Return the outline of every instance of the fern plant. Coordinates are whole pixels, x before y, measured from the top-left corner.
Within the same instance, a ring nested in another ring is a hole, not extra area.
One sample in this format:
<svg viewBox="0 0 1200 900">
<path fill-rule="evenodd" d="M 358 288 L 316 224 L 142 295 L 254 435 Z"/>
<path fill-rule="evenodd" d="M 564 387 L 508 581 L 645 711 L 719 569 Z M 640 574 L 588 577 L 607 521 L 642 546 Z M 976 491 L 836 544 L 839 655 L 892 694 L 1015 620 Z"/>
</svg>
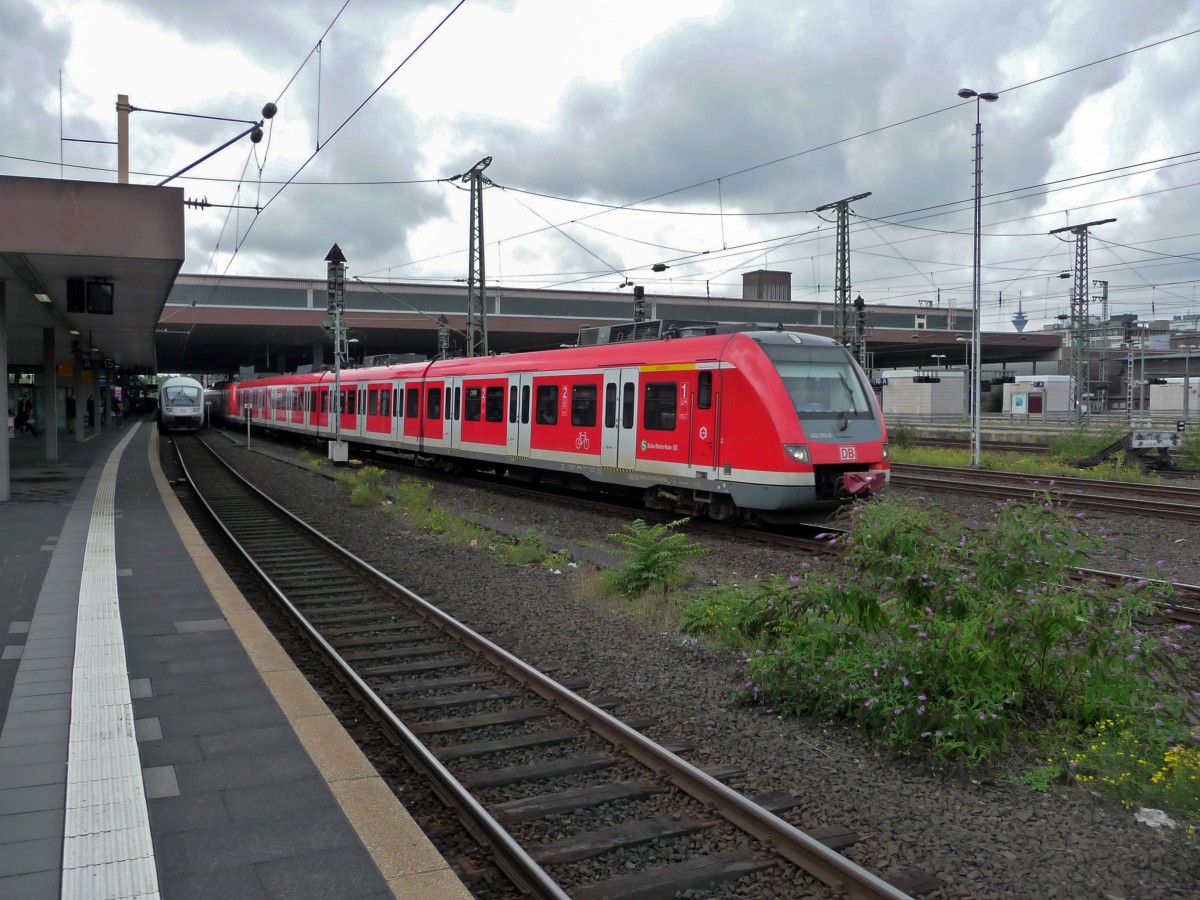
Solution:
<svg viewBox="0 0 1200 900">
<path fill-rule="evenodd" d="M 623 545 L 617 552 L 627 560 L 623 565 L 604 574 L 604 581 L 611 590 L 630 596 L 639 596 L 653 589 L 665 593 L 681 580 L 680 570 L 684 560 L 705 554 L 706 550 L 690 541 L 687 536 L 677 530 L 688 522 L 688 517 L 668 523 L 661 523 L 652 527 L 643 520 L 637 519 L 625 527 L 624 532 L 610 535 Z"/>
</svg>

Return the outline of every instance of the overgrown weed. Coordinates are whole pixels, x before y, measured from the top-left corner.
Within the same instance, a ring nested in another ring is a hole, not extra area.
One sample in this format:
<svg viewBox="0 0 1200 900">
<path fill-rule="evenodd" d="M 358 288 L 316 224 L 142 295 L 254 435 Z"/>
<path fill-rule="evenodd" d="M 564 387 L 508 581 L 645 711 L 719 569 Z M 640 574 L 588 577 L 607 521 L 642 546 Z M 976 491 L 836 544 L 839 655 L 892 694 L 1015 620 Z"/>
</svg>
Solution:
<svg viewBox="0 0 1200 900">
<path fill-rule="evenodd" d="M 636 519 L 621 532 L 610 535 L 623 546 L 616 552 L 625 558 L 623 565 L 604 571 L 602 581 L 610 591 L 629 597 L 638 597 L 652 591 L 664 594 L 683 585 L 689 579 L 681 566 L 686 559 L 702 555 L 707 551 L 689 540 L 686 534 L 677 530 L 690 520 L 684 518 L 650 527 L 644 520 Z"/>
<path fill-rule="evenodd" d="M 1026 777 L 1032 789 L 1066 774 L 1106 789 L 1127 802 L 1158 802 L 1196 816 L 1200 733 L 1189 732 L 1200 699 L 1175 686 L 1181 625 L 1156 638 L 1133 623 L 1160 599 L 1146 582 L 1119 588 L 1072 579 L 1076 568 L 1101 547 L 1102 535 L 1088 528 L 1081 514 L 1072 514 L 1048 501 L 998 504 L 994 523 L 965 524 L 920 501 L 885 498 L 855 508 L 848 536 L 828 538 L 845 546 L 837 563 L 800 562 L 797 571 L 748 586 L 716 589 L 686 604 L 683 628 L 742 651 L 745 669 L 741 697 L 785 713 L 834 717 L 857 723 L 864 731 L 898 752 L 922 751 L 970 766 L 996 759 L 1038 737 L 1060 749 Z M 1099 751 L 1123 743 L 1123 757 Z M 1102 727 L 1109 736 L 1094 740 Z"/>
<path fill-rule="evenodd" d="M 381 505 L 388 496 L 388 490 L 384 482 L 385 470 L 375 466 L 364 466 L 356 469 L 344 469 L 338 472 L 336 482 L 350 491 L 352 505 L 359 507 L 369 507 Z"/>
</svg>

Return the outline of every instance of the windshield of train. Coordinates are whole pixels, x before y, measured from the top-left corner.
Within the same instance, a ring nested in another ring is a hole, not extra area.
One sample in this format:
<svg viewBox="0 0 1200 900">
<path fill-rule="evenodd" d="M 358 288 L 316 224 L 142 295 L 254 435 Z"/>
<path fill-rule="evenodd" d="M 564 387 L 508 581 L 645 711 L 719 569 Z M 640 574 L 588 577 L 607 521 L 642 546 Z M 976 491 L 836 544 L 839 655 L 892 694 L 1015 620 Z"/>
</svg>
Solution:
<svg viewBox="0 0 1200 900">
<path fill-rule="evenodd" d="M 868 399 L 865 386 L 845 351 L 836 347 L 816 347 L 764 345 L 762 349 L 775 365 L 788 392 L 798 416 L 803 419 L 873 419 L 873 405 Z"/>
<path fill-rule="evenodd" d="M 165 406 L 199 406 L 201 399 L 200 389 L 194 386 L 186 385 L 166 386 L 162 393 L 162 401 Z"/>
</svg>

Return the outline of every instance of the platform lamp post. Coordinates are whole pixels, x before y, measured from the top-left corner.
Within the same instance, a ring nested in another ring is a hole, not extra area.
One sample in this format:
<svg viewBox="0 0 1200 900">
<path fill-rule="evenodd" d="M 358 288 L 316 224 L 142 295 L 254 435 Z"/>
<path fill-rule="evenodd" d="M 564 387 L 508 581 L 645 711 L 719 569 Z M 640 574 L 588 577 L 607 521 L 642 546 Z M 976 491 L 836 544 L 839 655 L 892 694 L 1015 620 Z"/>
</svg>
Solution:
<svg viewBox="0 0 1200 900">
<path fill-rule="evenodd" d="M 970 337 L 962 335 L 957 335 L 955 341 L 964 344 L 964 374 L 969 382 L 973 370 L 971 349 L 972 343 Z M 966 391 L 968 409 L 968 413 L 972 423 L 975 421 L 973 413 L 974 407 L 975 394 L 971 391 L 969 383 L 965 385 Z"/>
<path fill-rule="evenodd" d="M 341 400 L 341 370 L 346 349 L 343 320 L 346 260 L 339 247 L 335 242 L 325 259 L 327 266 L 327 285 L 329 300 L 328 310 L 333 321 L 334 361 L 335 374 L 333 396 L 330 406 L 330 412 L 334 418 L 334 441 L 329 445 L 328 452 L 330 461 L 337 463 L 348 462 L 348 447 L 340 438 Z"/>
<path fill-rule="evenodd" d="M 992 92 L 980 92 L 967 88 L 963 88 L 958 91 L 959 98 L 976 100 L 974 188 L 974 220 L 972 320 L 972 351 L 971 355 L 969 395 L 971 399 L 972 467 L 981 466 L 980 438 L 981 324 L 981 295 L 980 291 L 981 265 L 981 136 L 980 101 L 995 102 L 1000 95 Z"/>
</svg>

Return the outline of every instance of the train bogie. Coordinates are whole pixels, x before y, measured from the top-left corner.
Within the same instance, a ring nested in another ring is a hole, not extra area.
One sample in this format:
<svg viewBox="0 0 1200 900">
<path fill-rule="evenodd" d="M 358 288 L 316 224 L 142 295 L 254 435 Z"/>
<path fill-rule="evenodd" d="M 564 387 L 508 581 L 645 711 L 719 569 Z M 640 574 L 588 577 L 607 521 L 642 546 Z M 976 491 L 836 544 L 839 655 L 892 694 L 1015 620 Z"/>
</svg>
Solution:
<svg viewBox="0 0 1200 900">
<path fill-rule="evenodd" d="M 254 425 L 404 453 L 441 468 L 487 467 L 533 478 L 541 476 L 639 493 L 648 506 L 721 519 L 751 515 L 781 521 L 807 510 L 832 507 L 875 492 L 887 482 L 889 464 L 885 429 L 872 390 L 845 348 L 826 338 L 785 332 L 742 332 L 572 348 L 517 355 L 461 359 L 342 371 L 338 386 L 331 372 L 266 377 L 227 386 L 214 396 L 214 413 L 242 425 Z"/>
</svg>

